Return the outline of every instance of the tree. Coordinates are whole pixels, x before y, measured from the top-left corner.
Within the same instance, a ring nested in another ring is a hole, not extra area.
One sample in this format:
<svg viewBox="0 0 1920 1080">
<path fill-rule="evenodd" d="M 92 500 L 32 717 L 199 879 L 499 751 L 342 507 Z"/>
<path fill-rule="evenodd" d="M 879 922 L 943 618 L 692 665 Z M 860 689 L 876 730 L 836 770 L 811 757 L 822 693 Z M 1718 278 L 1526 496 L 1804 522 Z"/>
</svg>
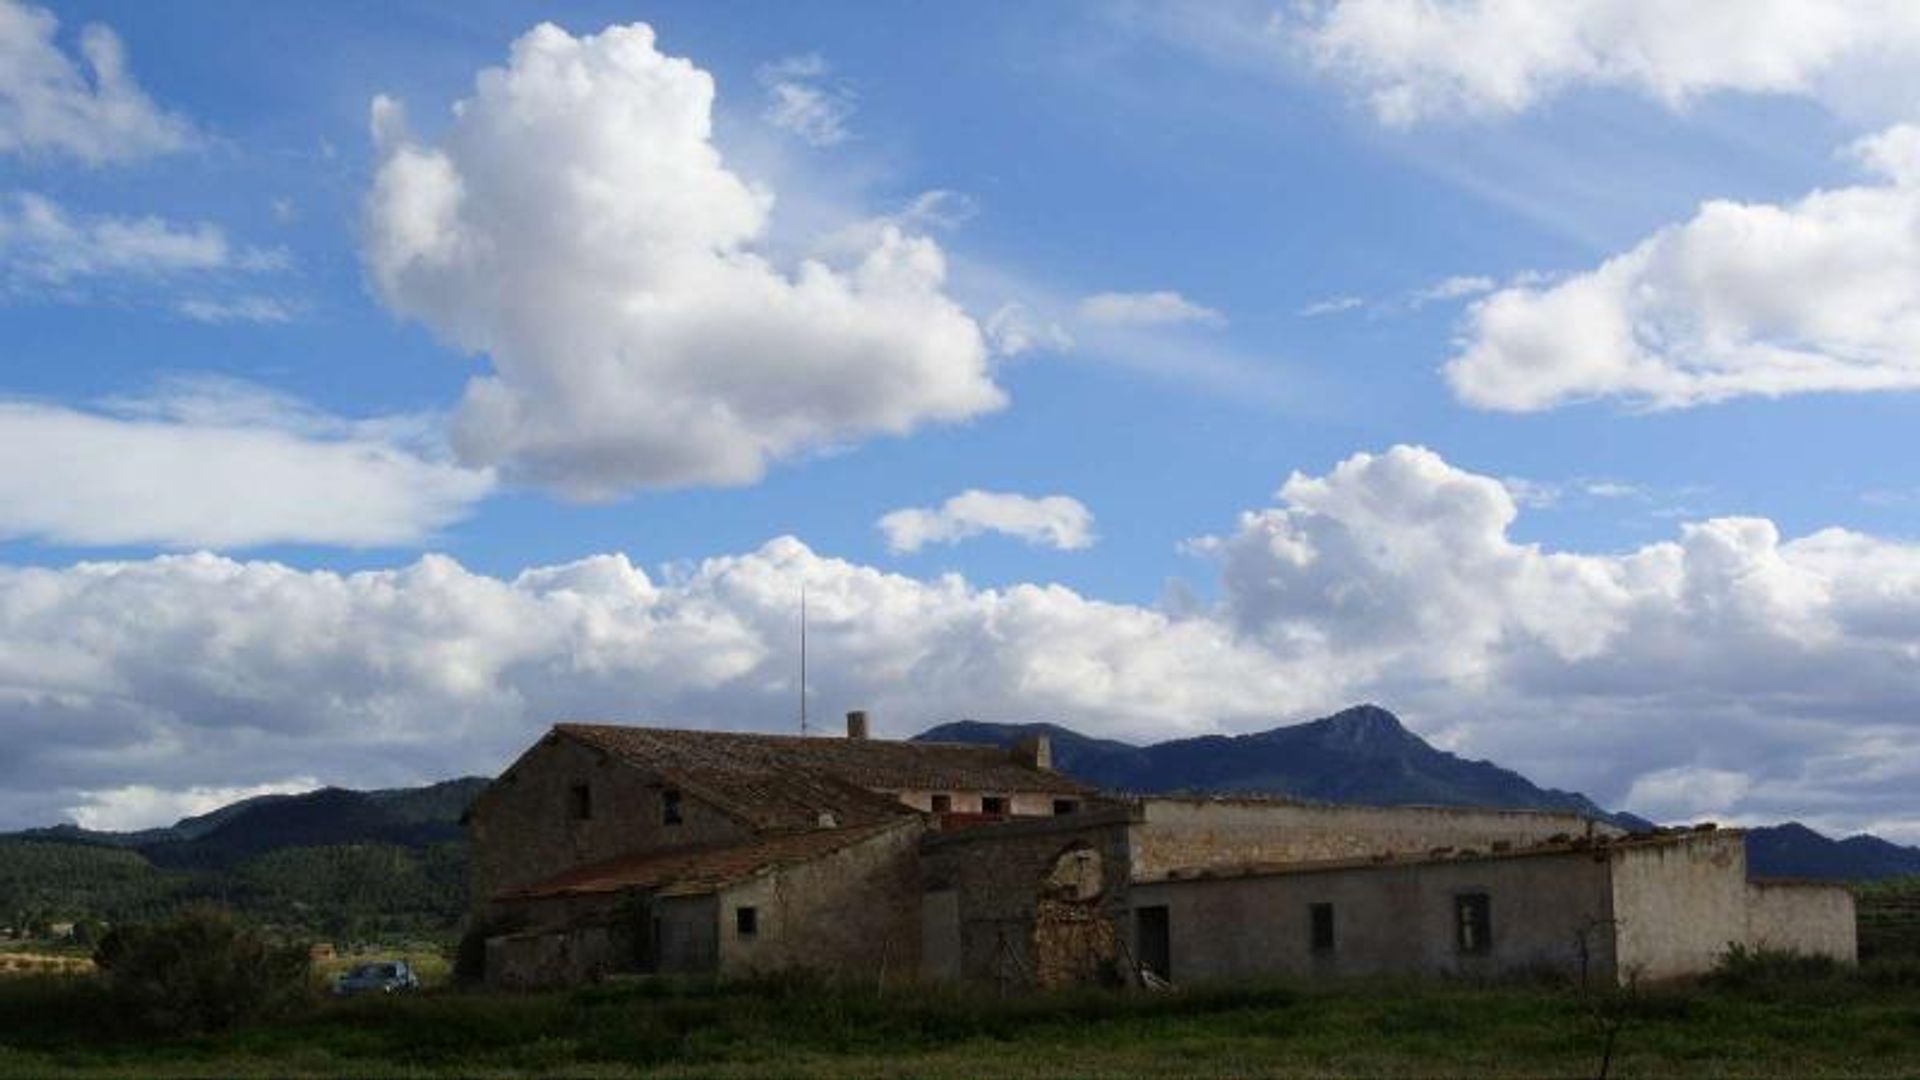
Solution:
<svg viewBox="0 0 1920 1080">
<path fill-rule="evenodd" d="M 307 1001 L 312 992 L 308 947 L 303 944 L 276 944 L 225 910 L 197 905 L 163 921 L 117 927 L 105 934 L 93 956 L 110 990 L 117 1014 L 129 1024 L 163 1034 L 191 1034 L 229 1029 L 266 1016 L 288 1011 Z"/>
</svg>

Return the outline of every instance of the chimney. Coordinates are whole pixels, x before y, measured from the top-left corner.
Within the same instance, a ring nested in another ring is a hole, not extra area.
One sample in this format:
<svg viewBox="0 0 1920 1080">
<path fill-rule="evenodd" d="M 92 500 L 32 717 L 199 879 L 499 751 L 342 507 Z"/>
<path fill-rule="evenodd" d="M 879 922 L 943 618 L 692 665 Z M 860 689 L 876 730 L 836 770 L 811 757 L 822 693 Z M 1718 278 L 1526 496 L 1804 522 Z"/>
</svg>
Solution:
<svg viewBox="0 0 1920 1080">
<path fill-rule="evenodd" d="M 1044 734 L 1024 736 L 1014 745 L 1013 756 L 1018 762 L 1033 768 L 1052 771 L 1051 738 Z"/>
<path fill-rule="evenodd" d="M 847 739 L 852 740 L 865 740 L 869 738 L 868 716 L 865 710 L 854 710 L 846 713 L 847 727 Z"/>
</svg>

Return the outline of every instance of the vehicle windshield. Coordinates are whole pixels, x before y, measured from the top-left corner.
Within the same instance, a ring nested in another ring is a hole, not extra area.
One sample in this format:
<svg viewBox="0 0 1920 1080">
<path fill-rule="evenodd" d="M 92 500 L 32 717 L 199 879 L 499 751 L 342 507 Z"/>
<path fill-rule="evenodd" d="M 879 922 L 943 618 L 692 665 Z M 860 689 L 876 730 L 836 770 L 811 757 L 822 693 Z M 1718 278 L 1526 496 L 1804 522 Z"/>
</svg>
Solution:
<svg viewBox="0 0 1920 1080">
<path fill-rule="evenodd" d="M 395 965 L 389 964 L 363 964 L 355 967 L 351 970 L 349 977 L 356 979 L 383 978 L 393 977 L 397 972 Z"/>
</svg>

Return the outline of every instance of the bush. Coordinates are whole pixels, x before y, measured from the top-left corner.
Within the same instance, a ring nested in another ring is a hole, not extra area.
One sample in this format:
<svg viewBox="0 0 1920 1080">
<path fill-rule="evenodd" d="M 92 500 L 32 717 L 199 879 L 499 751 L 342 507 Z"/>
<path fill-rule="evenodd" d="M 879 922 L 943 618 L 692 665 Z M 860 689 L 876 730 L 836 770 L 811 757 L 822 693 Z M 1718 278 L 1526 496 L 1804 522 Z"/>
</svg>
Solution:
<svg viewBox="0 0 1920 1080">
<path fill-rule="evenodd" d="M 1732 989 L 1764 988 L 1826 982 L 1836 979 L 1842 972 L 1841 965 L 1831 957 L 1778 950 L 1750 948 L 1741 944 L 1731 944 L 1706 979 L 1712 985 Z"/>
<path fill-rule="evenodd" d="M 115 1015 L 125 1023 L 154 1033 L 184 1035 L 226 1030 L 251 1021 L 289 1012 L 308 1001 L 313 993 L 308 946 L 274 943 L 228 912 L 198 905 L 160 922 L 127 925 L 107 932 L 93 956 L 107 986 Z"/>
</svg>

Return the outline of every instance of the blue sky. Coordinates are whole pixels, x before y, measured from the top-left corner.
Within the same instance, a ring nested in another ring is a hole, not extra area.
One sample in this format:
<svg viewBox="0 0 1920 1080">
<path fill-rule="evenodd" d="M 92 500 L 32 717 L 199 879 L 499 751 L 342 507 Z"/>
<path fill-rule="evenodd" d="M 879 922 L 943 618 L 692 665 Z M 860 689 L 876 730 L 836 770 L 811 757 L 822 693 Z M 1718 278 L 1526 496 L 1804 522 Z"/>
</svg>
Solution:
<svg viewBox="0 0 1920 1080">
<path fill-rule="evenodd" d="M 1876 10 L 1836 21 L 1795 5 L 1726 39 L 1687 24 L 1645 31 L 1698 51 L 1667 57 L 1613 24 L 1564 26 L 1479 60 L 1511 27 L 1488 5 L 1333 5 L 755 5 L 605 3 L 11 4 L 0 37 L 83 80 L 0 83 L 2 445 L 0 552 L 17 614 L 41 588 L 80 605 L 80 563 L 110 562 L 167 596 L 182 552 L 212 551 L 230 576 L 282 566 L 308 589 L 328 571 L 402 575 L 428 553 L 450 557 L 478 596 L 535 569 L 618 552 L 686 609 L 754 626 L 750 657 L 699 685 L 624 686 L 576 635 L 495 648 L 491 616 L 394 641 L 391 664 L 362 656 L 309 672 L 262 645 L 360 630 L 242 624 L 251 596 L 231 581 L 194 601 L 234 615 L 137 660 L 107 615 L 66 608 L 57 669 L 95 670 L 100 685 L 0 671 L 0 719 L 32 742 L 70 707 L 97 733 L 28 755 L 47 782 L 0 813 L 129 823 L 244 790 L 479 769 L 572 707 L 722 726 L 780 726 L 780 585 L 741 596 L 755 559 L 845 584 L 848 653 L 871 667 L 827 679 L 821 709 L 896 702 L 881 728 L 900 735 L 954 715 L 1046 716 L 1133 739 L 1257 728 L 1375 696 L 1439 742 L 1650 813 L 1783 817 L 1920 838 L 1904 772 L 1850 795 L 1832 777 L 1920 743 L 1911 721 L 1920 634 L 1920 470 L 1910 449 L 1920 378 L 1903 321 L 1920 303 L 1899 245 L 1848 262 L 1849 239 L 1905 229 L 1904 103 L 1847 83 L 1857 53 L 1896 68 L 1920 57 L 1909 18 Z M 835 311 L 767 329 L 714 294 L 764 288 L 776 308 L 811 256 L 851 283 L 862 257 L 932 251 L 945 269 L 931 284 L 902 269 Z M 521 83 L 488 104 L 474 84 L 543 19 L 563 30 L 538 50 L 613 58 L 579 110 L 549 108 Z M 44 106 L 63 92 L 87 98 L 82 28 L 107 26 L 126 54 L 136 108 L 113 117 Z M 1708 521 L 1770 521 L 1776 538 L 1729 541 L 1753 565 L 1703 585 L 1705 554 L 1650 587 L 1643 564 L 1704 550 Z M 459 255 L 417 240 L 436 190 L 408 161 L 442 162 L 466 192 Z M 335 686 L 341 712 L 260 722 L 273 683 Z M 856 649 L 862 604 L 902 605 L 910 655 Z M 1076 613 L 1040 630 L 1003 624 L 1005 596 L 1052 585 Z M 711 138 L 649 141 L 704 109 L 644 88 L 694 86 L 711 76 Z M 1661 677 L 1634 649 L 1663 633 L 1705 642 L 1712 652 Z M 639 194 L 609 224 L 570 202 L 569 175 Z M 1076 620 L 1144 620 L 1137 640 L 1073 648 Z M 1756 663 L 1799 674 L 1749 694 L 1713 675 Z M 716 410 L 750 418 L 679 447 L 676 425 Z M 532 688 L 519 673 L 547 664 L 584 672 L 585 689 Z M 602 31 L 644 22 L 656 36 L 637 62 Z M 879 521 L 919 508 L 923 544 L 910 552 Z M 473 749 L 459 762 L 432 759 L 434 740 L 467 724 Z M 189 690 L 146 682 L 171 657 L 198 667 Z M 628 312 L 656 286 L 686 325 Z M 1854 553 L 1774 548 L 1841 529 Z M 1571 601 L 1539 590 L 1564 575 L 1605 583 Z M 405 106 L 406 127 L 373 133 L 379 95 Z M 543 124 L 547 161 L 515 160 L 517 141 Z M 941 608 L 945 574 L 964 577 L 964 616 Z M 1172 627 L 1207 639 L 1205 661 L 1171 646 Z M 492 381 L 508 412 L 475 402 L 473 378 Z M 1816 301 L 1853 279 L 1862 309 Z M 993 494 L 967 511 L 933 512 L 968 490 Z M 638 125 L 603 140 L 586 114 Z M 488 655 L 463 682 L 434 667 Z M 599 630 L 632 608 L 602 595 Z M 1833 212 L 1801 203 L 1818 190 L 1843 194 Z M 1758 623 L 1805 628 L 1755 645 Z M 258 749 L 208 758 L 206 739 Z M 1644 743 L 1684 717 L 1698 732 Z M 516 305 L 551 284 L 563 303 Z M 410 588 L 364 577 L 347 591 Z M 804 557 L 762 547 L 791 535 Z"/>
</svg>

